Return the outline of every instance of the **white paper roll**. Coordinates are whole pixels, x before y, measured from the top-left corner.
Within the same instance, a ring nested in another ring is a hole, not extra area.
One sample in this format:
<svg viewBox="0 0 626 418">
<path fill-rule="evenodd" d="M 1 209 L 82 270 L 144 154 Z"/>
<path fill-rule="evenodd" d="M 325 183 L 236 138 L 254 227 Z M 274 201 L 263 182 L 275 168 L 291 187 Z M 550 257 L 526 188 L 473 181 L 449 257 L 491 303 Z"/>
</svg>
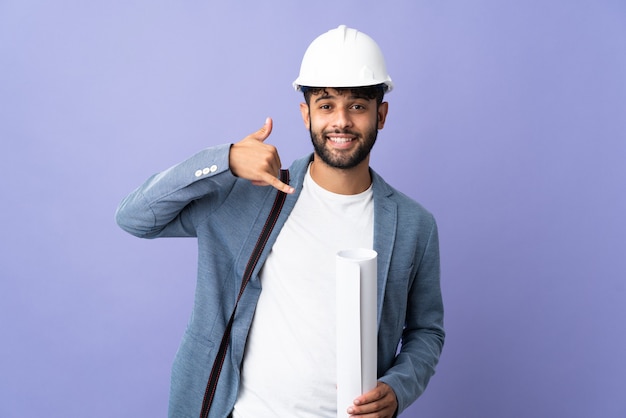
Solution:
<svg viewBox="0 0 626 418">
<path fill-rule="evenodd" d="M 337 349 L 337 418 L 349 417 L 346 411 L 356 397 L 376 387 L 377 379 L 377 252 L 367 249 L 352 249 L 340 251 L 336 256 Z"/>
</svg>

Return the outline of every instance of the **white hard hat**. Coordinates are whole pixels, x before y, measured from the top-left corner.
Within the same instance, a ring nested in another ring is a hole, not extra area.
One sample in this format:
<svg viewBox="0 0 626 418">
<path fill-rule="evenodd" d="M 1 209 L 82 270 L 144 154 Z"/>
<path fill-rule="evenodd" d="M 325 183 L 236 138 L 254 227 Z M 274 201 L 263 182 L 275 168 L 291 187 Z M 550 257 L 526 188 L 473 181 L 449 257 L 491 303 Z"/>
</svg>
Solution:
<svg viewBox="0 0 626 418">
<path fill-rule="evenodd" d="M 384 84 L 388 93 L 393 87 L 392 81 L 387 72 L 382 51 L 372 38 L 356 29 L 348 28 L 341 24 L 338 28 L 330 30 L 316 38 L 308 47 L 302 60 L 299 76 L 293 83 L 294 89 L 299 90 L 303 87 L 357 87 Z"/>
</svg>

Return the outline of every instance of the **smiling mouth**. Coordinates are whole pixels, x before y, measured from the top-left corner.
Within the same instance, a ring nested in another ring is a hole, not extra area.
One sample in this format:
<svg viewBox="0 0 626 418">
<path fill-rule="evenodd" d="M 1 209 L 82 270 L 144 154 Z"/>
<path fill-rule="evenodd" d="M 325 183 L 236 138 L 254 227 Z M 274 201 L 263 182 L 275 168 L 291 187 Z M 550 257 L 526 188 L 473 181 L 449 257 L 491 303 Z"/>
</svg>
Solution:
<svg viewBox="0 0 626 418">
<path fill-rule="evenodd" d="M 343 137 L 331 136 L 327 136 L 328 140 L 329 140 L 332 142 L 339 144 L 343 144 L 348 143 L 354 140 L 356 138 L 352 137 Z"/>
</svg>

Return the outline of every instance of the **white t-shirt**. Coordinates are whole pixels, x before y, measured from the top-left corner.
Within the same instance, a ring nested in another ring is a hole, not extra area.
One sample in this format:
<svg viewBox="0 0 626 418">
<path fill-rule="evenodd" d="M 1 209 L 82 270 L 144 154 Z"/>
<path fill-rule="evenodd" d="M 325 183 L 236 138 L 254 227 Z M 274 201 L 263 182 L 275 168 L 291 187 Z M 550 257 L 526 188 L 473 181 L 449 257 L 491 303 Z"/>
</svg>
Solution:
<svg viewBox="0 0 626 418">
<path fill-rule="evenodd" d="M 357 195 L 337 195 L 318 186 L 307 172 L 301 194 L 292 212 L 282 229 L 260 274 L 262 289 L 248 338 L 243 363 L 240 391 L 233 414 L 234 418 L 291 417 L 308 418 L 336 417 L 335 259 L 337 251 L 350 248 L 373 248 L 373 197 L 371 188 Z"/>
</svg>

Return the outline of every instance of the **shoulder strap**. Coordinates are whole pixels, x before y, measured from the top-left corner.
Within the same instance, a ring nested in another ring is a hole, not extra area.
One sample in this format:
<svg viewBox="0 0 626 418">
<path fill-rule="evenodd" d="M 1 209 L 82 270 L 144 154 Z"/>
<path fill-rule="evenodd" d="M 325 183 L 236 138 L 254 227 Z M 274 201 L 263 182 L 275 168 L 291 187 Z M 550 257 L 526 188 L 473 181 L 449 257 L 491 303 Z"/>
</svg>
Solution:
<svg viewBox="0 0 626 418">
<path fill-rule="evenodd" d="M 236 302 L 222 338 L 218 352 L 212 367 L 210 376 L 206 388 L 200 415 L 200 418 L 207 418 L 216 390 L 218 381 L 226 355 L 230 339 L 231 331 L 238 303 L 246 286 L 250 279 L 279 215 L 286 198 L 286 192 L 278 191 L 271 210 L 245 269 L 240 290 Z M 289 174 L 288 170 L 281 170 L 281 182 L 289 184 Z"/>
</svg>

